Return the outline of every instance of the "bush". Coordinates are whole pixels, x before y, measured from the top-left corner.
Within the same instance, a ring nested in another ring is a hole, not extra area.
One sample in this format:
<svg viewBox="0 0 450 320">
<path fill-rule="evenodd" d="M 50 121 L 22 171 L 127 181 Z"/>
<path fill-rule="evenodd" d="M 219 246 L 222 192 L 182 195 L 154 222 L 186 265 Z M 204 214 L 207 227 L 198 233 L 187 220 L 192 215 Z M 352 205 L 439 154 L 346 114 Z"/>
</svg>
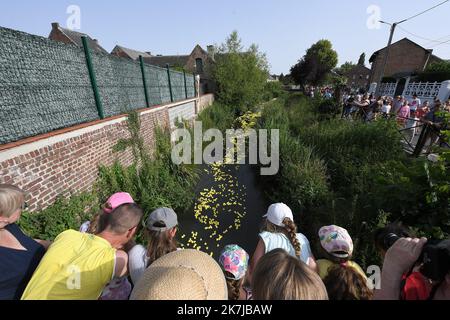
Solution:
<svg viewBox="0 0 450 320">
<path fill-rule="evenodd" d="M 24 232 L 32 238 L 53 241 L 61 232 L 71 229 L 78 231 L 82 223 L 90 219 L 100 208 L 98 199 L 94 193 L 83 193 L 74 196 L 69 199 L 59 197 L 53 205 L 46 209 L 36 213 L 23 212 L 20 220 L 18 224 Z"/>
<path fill-rule="evenodd" d="M 418 75 L 417 80 L 423 82 L 441 82 L 445 81 L 450 80 L 450 62 L 446 61 L 441 61 L 443 62 L 436 62 L 429 65 L 426 70 Z"/>
<path fill-rule="evenodd" d="M 276 98 L 279 98 L 285 95 L 286 93 L 281 82 L 277 81 L 272 81 L 274 82 L 267 82 L 265 86 L 264 91 L 263 100 L 265 101 L 269 101 Z"/>
</svg>

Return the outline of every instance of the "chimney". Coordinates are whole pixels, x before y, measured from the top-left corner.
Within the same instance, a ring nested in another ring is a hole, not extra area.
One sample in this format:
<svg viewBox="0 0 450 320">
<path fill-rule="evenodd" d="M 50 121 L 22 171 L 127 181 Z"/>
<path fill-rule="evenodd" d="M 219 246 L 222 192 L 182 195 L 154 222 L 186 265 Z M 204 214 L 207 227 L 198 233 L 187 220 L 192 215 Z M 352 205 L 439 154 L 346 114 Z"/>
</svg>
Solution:
<svg viewBox="0 0 450 320">
<path fill-rule="evenodd" d="M 152 56 L 152 53 L 150 51 L 146 51 L 148 52 L 144 52 L 146 53 L 151 56 Z"/>
<path fill-rule="evenodd" d="M 208 55 L 213 61 L 215 58 L 215 46 L 213 45 L 208 45 L 207 48 Z"/>
<path fill-rule="evenodd" d="M 52 29 L 55 30 L 59 29 L 59 23 L 57 22 L 55 22 L 50 25 L 52 25 Z"/>
</svg>

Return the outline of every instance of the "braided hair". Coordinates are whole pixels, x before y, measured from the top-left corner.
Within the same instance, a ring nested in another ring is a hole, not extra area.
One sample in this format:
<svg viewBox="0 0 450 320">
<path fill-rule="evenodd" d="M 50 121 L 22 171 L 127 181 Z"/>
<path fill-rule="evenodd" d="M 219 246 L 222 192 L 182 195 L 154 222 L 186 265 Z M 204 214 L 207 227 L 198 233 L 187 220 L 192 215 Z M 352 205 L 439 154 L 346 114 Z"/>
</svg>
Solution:
<svg viewBox="0 0 450 320">
<path fill-rule="evenodd" d="M 301 257 L 301 246 L 299 240 L 298 242 L 297 233 L 297 227 L 293 221 L 289 218 L 285 218 L 283 221 L 284 226 L 285 224 L 285 229 L 287 230 L 289 239 L 290 239 L 292 246 L 294 247 L 296 256 L 299 258 Z"/>
</svg>

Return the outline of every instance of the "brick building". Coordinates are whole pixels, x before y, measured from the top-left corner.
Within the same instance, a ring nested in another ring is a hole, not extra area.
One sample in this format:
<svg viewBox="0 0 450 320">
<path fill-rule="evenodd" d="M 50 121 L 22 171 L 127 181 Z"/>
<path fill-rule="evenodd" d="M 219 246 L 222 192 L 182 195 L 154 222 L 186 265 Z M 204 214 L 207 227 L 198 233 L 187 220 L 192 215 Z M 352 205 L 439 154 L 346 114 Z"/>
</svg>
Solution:
<svg viewBox="0 0 450 320">
<path fill-rule="evenodd" d="M 404 87 L 406 82 L 414 75 L 425 70 L 427 66 L 434 62 L 438 62 L 443 60 L 432 54 L 433 50 L 425 48 L 406 38 L 405 38 L 391 45 L 384 75 L 384 77 L 393 78 L 401 84 L 397 86 L 399 93 Z M 378 82 L 381 74 L 387 47 L 386 47 L 375 52 L 371 57 L 369 61 L 372 65 L 369 82 L 372 84 Z"/>
<path fill-rule="evenodd" d="M 149 52 L 143 52 L 127 48 L 118 45 L 112 50 L 111 54 L 114 55 L 124 58 L 130 59 L 135 61 L 139 59 L 139 56 L 142 56 L 144 58 L 151 58 L 152 54 Z"/>
<path fill-rule="evenodd" d="M 211 70 L 211 66 L 215 61 L 214 52 L 214 46 L 208 46 L 207 51 L 203 49 L 200 45 L 196 45 L 192 52 L 188 55 L 163 56 L 161 55 L 144 58 L 144 61 L 149 64 L 161 67 L 166 67 L 167 63 L 172 68 L 182 68 L 188 72 L 200 75 L 201 93 L 211 93 L 215 92 L 215 84 L 212 79 Z"/>
<path fill-rule="evenodd" d="M 67 29 L 63 28 L 57 23 L 52 23 L 52 29 L 50 34 L 48 38 L 55 41 L 62 42 L 68 44 L 72 44 L 82 48 L 83 46 L 82 39 L 83 35 L 87 37 L 88 43 L 91 49 L 92 50 L 99 53 L 108 54 L 108 52 L 102 47 L 100 45 L 97 39 L 92 39 L 89 35 Z"/>
<path fill-rule="evenodd" d="M 371 70 L 363 65 L 356 65 L 349 71 L 344 74 L 344 75 L 347 79 L 347 86 L 351 88 L 352 89 L 357 90 L 362 89 L 367 90 L 369 86 L 369 82 L 371 71 Z"/>
</svg>

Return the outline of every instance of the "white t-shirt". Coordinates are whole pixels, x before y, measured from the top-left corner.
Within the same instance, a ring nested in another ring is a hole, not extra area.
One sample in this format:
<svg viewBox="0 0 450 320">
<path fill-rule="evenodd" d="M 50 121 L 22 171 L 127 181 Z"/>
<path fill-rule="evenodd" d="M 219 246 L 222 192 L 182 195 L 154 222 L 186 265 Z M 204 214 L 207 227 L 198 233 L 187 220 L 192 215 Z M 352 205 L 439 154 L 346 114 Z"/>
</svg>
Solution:
<svg viewBox="0 0 450 320">
<path fill-rule="evenodd" d="M 413 99 L 410 104 L 410 109 L 413 110 L 417 110 L 421 105 L 421 100 L 417 98 L 415 99 Z"/>
<path fill-rule="evenodd" d="M 389 114 L 391 110 L 392 106 L 391 108 L 391 105 L 387 104 L 383 104 L 382 109 L 382 113 Z"/>
<path fill-rule="evenodd" d="M 147 255 L 147 250 L 144 246 L 140 245 L 135 245 L 128 253 L 128 261 L 129 273 L 132 281 L 135 286 L 145 271 L 147 267 L 149 259 Z"/>
<path fill-rule="evenodd" d="M 286 235 L 282 233 L 277 233 L 263 232 L 259 235 L 263 241 L 265 245 L 265 253 L 271 252 L 276 249 L 283 249 L 289 253 L 290 255 L 295 257 L 295 250 L 290 240 Z M 313 259 L 313 257 L 308 239 L 302 234 L 298 232 L 297 237 L 301 247 L 301 253 L 300 260 L 307 264 L 308 264 L 310 259 Z"/>
</svg>

